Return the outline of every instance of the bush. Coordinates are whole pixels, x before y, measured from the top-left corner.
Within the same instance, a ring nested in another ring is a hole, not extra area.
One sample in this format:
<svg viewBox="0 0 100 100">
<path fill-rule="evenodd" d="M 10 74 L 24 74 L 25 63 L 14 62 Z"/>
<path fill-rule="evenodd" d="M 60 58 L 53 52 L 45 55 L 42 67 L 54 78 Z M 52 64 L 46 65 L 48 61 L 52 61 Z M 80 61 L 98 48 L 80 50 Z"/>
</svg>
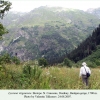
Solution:
<svg viewBox="0 0 100 100">
<path fill-rule="evenodd" d="M 7 54 L 5 54 L 1 56 L 0 57 L 0 64 L 5 63 L 11 63 L 11 59 L 10 55 L 6 53 Z"/>
<path fill-rule="evenodd" d="M 44 58 L 40 58 L 38 61 L 39 66 L 41 66 L 46 67 L 48 64 L 47 60 Z"/>
<path fill-rule="evenodd" d="M 16 65 L 20 64 L 20 60 L 16 57 L 15 56 L 11 58 L 13 63 L 17 64 Z"/>
<path fill-rule="evenodd" d="M 9 63 L 13 62 L 14 63 L 17 65 L 20 64 L 20 60 L 15 56 L 11 57 L 8 53 L 3 54 L 5 55 L 0 56 L 0 64 Z"/>
<path fill-rule="evenodd" d="M 67 58 L 65 58 L 63 63 L 65 63 L 63 64 L 69 67 L 72 67 L 72 63 L 73 65 L 72 61 Z"/>
</svg>

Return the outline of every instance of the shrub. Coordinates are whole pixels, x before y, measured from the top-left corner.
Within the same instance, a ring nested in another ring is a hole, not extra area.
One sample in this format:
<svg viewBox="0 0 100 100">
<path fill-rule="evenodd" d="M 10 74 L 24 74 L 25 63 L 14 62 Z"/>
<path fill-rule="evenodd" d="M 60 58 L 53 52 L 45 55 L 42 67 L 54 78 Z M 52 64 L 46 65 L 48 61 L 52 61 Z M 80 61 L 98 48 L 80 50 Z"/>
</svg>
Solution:
<svg viewBox="0 0 100 100">
<path fill-rule="evenodd" d="M 63 63 L 65 63 L 63 64 L 69 67 L 72 67 L 72 63 L 73 65 L 72 61 L 67 58 L 65 58 Z"/>
<path fill-rule="evenodd" d="M 11 59 L 10 55 L 6 53 L 7 54 L 5 54 L 1 56 L 0 57 L 0 64 L 3 63 L 11 63 Z"/>
<path fill-rule="evenodd" d="M 20 60 L 16 57 L 14 55 L 11 59 L 13 60 L 11 61 L 17 65 L 20 64 Z"/>
<path fill-rule="evenodd" d="M 41 66 L 46 67 L 48 64 L 47 60 L 44 58 L 40 58 L 38 61 L 39 66 Z"/>
<path fill-rule="evenodd" d="M 11 63 L 12 62 L 16 64 L 16 65 L 20 64 L 20 60 L 15 56 L 11 57 L 8 53 L 4 53 L 6 54 L 0 56 L 0 64 L 5 64 L 3 63 L 7 64 L 5 63 Z"/>
</svg>

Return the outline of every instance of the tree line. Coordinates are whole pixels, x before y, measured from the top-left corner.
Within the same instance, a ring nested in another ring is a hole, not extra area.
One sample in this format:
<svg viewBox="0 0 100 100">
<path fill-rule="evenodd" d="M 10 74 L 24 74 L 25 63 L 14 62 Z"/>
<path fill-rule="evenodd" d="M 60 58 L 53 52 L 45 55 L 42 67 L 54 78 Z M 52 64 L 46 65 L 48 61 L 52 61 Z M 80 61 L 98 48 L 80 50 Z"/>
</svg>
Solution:
<svg viewBox="0 0 100 100">
<path fill-rule="evenodd" d="M 69 59 L 70 59 L 76 62 L 83 59 L 84 58 L 88 56 L 97 49 L 97 46 L 100 45 L 100 25 L 93 31 L 92 35 L 91 35 L 78 46 L 77 48 L 67 55 Z"/>
</svg>

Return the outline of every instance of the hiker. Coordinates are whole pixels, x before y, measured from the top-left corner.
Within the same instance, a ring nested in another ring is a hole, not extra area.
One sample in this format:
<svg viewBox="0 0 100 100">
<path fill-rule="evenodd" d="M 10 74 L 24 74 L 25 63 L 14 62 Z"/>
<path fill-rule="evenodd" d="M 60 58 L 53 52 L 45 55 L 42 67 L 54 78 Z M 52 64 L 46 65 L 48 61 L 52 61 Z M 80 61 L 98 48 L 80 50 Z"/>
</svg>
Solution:
<svg viewBox="0 0 100 100">
<path fill-rule="evenodd" d="M 82 80 L 86 87 L 87 85 L 88 87 L 88 83 L 89 77 L 87 74 L 88 72 L 90 76 L 91 72 L 91 71 L 89 67 L 86 66 L 88 65 L 84 62 L 83 61 L 82 66 L 80 69 L 80 75 L 78 76 L 82 77 Z"/>
</svg>

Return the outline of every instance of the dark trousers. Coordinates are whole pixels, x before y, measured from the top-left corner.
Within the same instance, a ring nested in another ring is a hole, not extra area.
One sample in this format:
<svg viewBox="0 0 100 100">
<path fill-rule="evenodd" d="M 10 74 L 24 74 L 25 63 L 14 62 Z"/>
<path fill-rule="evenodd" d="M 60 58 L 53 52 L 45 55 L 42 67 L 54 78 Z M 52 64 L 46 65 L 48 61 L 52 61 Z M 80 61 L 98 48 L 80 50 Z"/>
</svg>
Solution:
<svg viewBox="0 0 100 100">
<path fill-rule="evenodd" d="M 85 85 L 88 86 L 88 82 L 89 78 L 88 79 L 86 75 L 82 75 L 82 80 Z"/>
</svg>

